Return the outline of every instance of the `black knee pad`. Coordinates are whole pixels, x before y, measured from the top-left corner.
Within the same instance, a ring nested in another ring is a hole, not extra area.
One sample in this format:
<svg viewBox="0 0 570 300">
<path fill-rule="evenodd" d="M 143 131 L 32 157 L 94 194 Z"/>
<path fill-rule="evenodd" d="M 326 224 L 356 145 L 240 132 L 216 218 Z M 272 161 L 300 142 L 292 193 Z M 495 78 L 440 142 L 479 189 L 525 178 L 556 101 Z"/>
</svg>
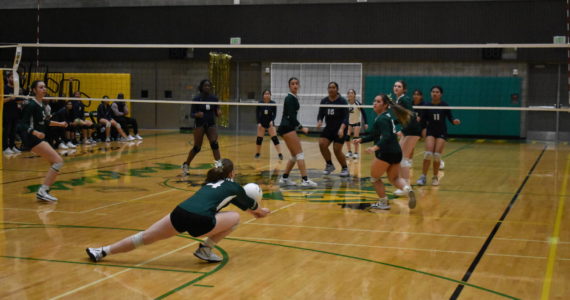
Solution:
<svg viewBox="0 0 570 300">
<path fill-rule="evenodd" d="M 212 141 L 214 142 L 210 142 L 210 146 L 212 150 L 216 150 L 219 149 L 219 146 L 217 141 Z"/>
<path fill-rule="evenodd" d="M 263 137 L 257 137 L 256 144 L 257 145 L 262 145 Z"/>
<path fill-rule="evenodd" d="M 278 136 L 274 136 L 270 139 L 273 141 L 274 145 L 279 145 L 280 143 L 278 138 L 276 137 Z"/>
<path fill-rule="evenodd" d="M 198 146 L 194 146 L 191 151 L 195 154 L 199 153 L 201 149 L 202 148 Z"/>
</svg>

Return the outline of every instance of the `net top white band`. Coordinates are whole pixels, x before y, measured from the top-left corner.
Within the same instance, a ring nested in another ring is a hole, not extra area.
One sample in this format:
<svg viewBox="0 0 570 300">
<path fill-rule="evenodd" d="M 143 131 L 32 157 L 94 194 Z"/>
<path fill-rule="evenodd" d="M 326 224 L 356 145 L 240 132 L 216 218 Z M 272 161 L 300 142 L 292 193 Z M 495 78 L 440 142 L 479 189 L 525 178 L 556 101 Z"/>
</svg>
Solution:
<svg viewBox="0 0 570 300">
<path fill-rule="evenodd" d="M 29 48 L 199 48 L 232 49 L 458 49 L 481 48 L 570 48 L 570 43 L 560 44 L 547 43 L 513 44 L 486 43 L 482 44 L 83 44 L 61 43 L 20 43 L 12 45 L 0 45 L 0 48 L 11 48 L 19 46 Z"/>
<path fill-rule="evenodd" d="M 217 102 L 193 101 L 187 100 L 161 100 L 129 99 L 89 98 L 59 97 L 43 97 L 47 100 L 70 100 L 93 101 L 99 101 L 118 102 L 118 101 L 134 103 L 140 103 L 175 104 L 181 104 L 190 105 L 194 104 L 207 105 L 250 106 L 272 106 L 281 107 L 283 103 L 270 103 L 248 102 L 227 102 L 223 101 Z M 566 108 L 558 108 L 546 106 L 516 107 L 493 107 L 471 106 L 413 106 L 414 109 L 423 110 L 435 109 L 444 110 L 483 110 L 506 111 L 541 111 L 562 112 L 566 112 L 570 113 L 570 107 Z M 302 107 L 321 107 L 340 108 L 347 107 L 347 105 L 317 104 L 300 103 Z M 3 97 L 16 97 L 24 99 L 31 99 L 36 97 L 31 96 L 27 96 L 8 94 Z M 360 105 L 361 108 L 373 108 L 373 105 Z"/>
</svg>

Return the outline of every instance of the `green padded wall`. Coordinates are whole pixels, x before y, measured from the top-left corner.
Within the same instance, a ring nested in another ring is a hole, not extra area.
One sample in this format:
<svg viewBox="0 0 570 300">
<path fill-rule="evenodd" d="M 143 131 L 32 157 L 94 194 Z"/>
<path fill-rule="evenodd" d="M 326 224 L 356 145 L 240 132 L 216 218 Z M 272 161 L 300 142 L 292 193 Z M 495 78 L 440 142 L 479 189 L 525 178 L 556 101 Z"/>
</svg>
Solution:
<svg viewBox="0 0 570 300">
<path fill-rule="evenodd" d="M 365 83 L 365 104 L 372 104 L 373 98 L 380 93 L 392 94 L 392 87 L 395 81 L 402 79 L 407 82 L 408 90 L 407 94 L 411 97 L 414 89 L 420 89 L 424 95 L 424 101 L 431 102 L 430 90 L 433 85 L 441 85 L 444 91 L 443 100 L 451 106 L 487 106 L 510 107 L 520 107 L 521 78 L 515 77 L 452 77 L 418 76 L 401 77 L 391 76 L 366 76 Z M 493 111 L 453 110 L 453 116 L 462 120 L 462 125 L 454 126 L 447 122 L 449 134 L 458 135 L 493 136 L 520 136 L 520 111 Z M 519 103 L 512 103 L 512 94 L 519 94 Z M 375 114 L 371 109 L 367 109 L 369 120 L 373 120 Z"/>
</svg>

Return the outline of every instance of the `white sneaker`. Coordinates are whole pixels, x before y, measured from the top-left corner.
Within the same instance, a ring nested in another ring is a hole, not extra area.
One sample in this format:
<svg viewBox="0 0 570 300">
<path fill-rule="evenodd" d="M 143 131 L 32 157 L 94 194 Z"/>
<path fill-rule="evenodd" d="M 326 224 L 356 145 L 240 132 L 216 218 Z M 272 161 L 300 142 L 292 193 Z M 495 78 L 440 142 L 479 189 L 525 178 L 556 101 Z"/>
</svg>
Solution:
<svg viewBox="0 0 570 300">
<path fill-rule="evenodd" d="M 136 139 L 132 136 L 130 135 L 128 136 L 127 137 L 127 141 L 132 141 Z"/>
<path fill-rule="evenodd" d="M 107 143 L 111 142 L 110 138 L 106 138 L 105 141 Z"/>
<path fill-rule="evenodd" d="M 98 262 L 103 259 L 106 255 L 105 250 L 104 252 L 102 248 L 86 248 L 86 252 L 88 255 L 91 261 L 96 262 Z"/>
<path fill-rule="evenodd" d="M 426 185 L 426 177 L 425 175 L 421 175 L 419 179 L 416 182 L 417 184 L 421 186 Z"/>
<path fill-rule="evenodd" d="M 303 180 L 302 179 L 301 186 L 304 187 L 316 187 L 317 185 L 318 184 L 309 179 L 305 180 L 307 181 Z"/>
<path fill-rule="evenodd" d="M 92 144 L 97 144 L 97 140 L 96 142 L 93 138 L 89 138 L 89 142 Z"/>
<path fill-rule="evenodd" d="M 75 143 L 74 145 L 71 141 L 69 141 L 66 146 L 71 149 L 75 149 L 76 147 Z"/>
<path fill-rule="evenodd" d="M 344 155 L 346 156 L 344 157 L 348 158 L 352 158 L 353 156 L 352 152 L 350 151 Z"/>
<path fill-rule="evenodd" d="M 432 183 L 430 183 L 434 186 L 438 186 L 439 185 L 439 181 L 437 176 L 434 176 L 432 179 Z"/>
<path fill-rule="evenodd" d="M 358 159 L 359 158 L 359 154 L 358 153 L 354 153 L 352 156 L 353 159 Z"/>
<path fill-rule="evenodd" d="M 7 148 L 3 151 L 4 156 L 5 155 L 11 155 L 16 154 L 11 150 L 13 149 Z"/>
<path fill-rule="evenodd" d="M 58 148 L 61 150 L 65 150 L 69 149 L 64 142 L 62 142 L 60 143 Z"/>
<path fill-rule="evenodd" d="M 323 169 L 323 174 L 326 175 L 328 175 L 332 173 L 336 168 L 331 164 L 327 164 L 324 170 Z"/>
<path fill-rule="evenodd" d="M 198 248 L 194 253 L 194 255 L 200 259 L 204 260 L 208 262 L 221 262 L 222 258 L 212 252 L 212 248 L 200 244 Z"/>
<path fill-rule="evenodd" d="M 21 151 L 14 146 L 14 147 L 11 148 L 12 152 L 15 152 L 13 153 L 18 154 L 22 152 L 23 151 Z"/>
<path fill-rule="evenodd" d="M 388 202 L 388 199 L 384 198 L 383 199 L 379 199 L 378 202 L 375 203 L 370 206 L 369 209 L 376 210 L 389 210 L 390 208 L 390 206 Z"/>
<path fill-rule="evenodd" d="M 343 168 L 340 173 L 340 177 L 349 177 L 350 175 L 348 168 Z"/>
<path fill-rule="evenodd" d="M 403 191 L 404 190 L 398 189 L 396 190 L 395 190 L 393 194 L 397 196 L 403 196 L 407 194 Z"/>
<path fill-rule="evenodd" d="M 36 196 L 38 200 L 40 200 L 50 202 L 55 202 L 59 200 L 55 197 L 49 194 L 49 189 L 44 189 L 40 188 L 37 193 Z"/>
<path fill-rule="evenodd" d="M 138 140 L 143 140 L 143 138 L 139 135 L 138 134 L 133 137 Z"/>
<path fill-rule="evenodd" d="M 279 179 L 278 183 L 281 185 L 288 186 L 296 186 L 297 184 L 288 177 L 289 178 L 283 178 L 282 175 Z"/>
<path fill-rule="evenodd" d="M 189 165 L 187 163 L 183 163 L 181 169 L 182 167 L 182 175 L 185 176 L 189 175 Z"/>
<path fill-rule="evenodd" d="M 444 170 L 445 168 L 445 164 L 443 160 L 440 160 L 440 164 L 439 168 L 440 170 Z"/>
</svg>

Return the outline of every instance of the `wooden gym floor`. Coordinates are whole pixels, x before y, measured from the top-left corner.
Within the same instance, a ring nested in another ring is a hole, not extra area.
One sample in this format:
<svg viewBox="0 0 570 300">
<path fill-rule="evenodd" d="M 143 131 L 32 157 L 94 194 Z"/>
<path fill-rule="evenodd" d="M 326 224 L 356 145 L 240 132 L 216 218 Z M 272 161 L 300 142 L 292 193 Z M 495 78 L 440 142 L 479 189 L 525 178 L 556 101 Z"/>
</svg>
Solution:
<svg viewBox="0 0 570 300">
<path fill-rule="evenodd" d="M 265 138 L 261 159 L 254 160 L 255 137 L 224 134 L 220 136 L 221 154 L 236 163 L 239 183 L 254 182 L 261 183 L 265 193 L 264 204 L 274 211 L 269 217 L 257 220 L 242 212 L 241 225 L 217 249 L 225 259 L 219 264 L 204 263 L 191 255 L 198 243 L 186 234 L 140 248 L 130 253 L 111 256 L 96 264 L 88 261 L 83 248 L 108 244 L 144 229 L 169 212 L 198 188 L 213 160 L 207 142 L 193 164 L 192 175 L 186 178 L 179 177 L 179 166 L 192 146 L 190 133 L 144 131 L 143 143 L 99 145 L 67 154 L 63 171 L 53 189 L 53 194 L 61 200 L 56 204 L 37 203 L 34 194 L 48 166 L 46 162 L 30 153 L 3 159 L 0 240 L 0 299 L 148 298 L 197 299 L 486 299 L 568 299 L 570 295 L 570 253 L 569 208 L 563 206 L 569 198 L 570 146 L 476 140 L 450 141 L 444 153 L 446 168 L 441 174 L 441 186 L 415 187 L 419 199 L 417 209 L 408 210 L 406 198 L 394 198 L 391 210 L 373 213 L 363 209 L 377 199 L 368 178 L 371 155 L 364 154 L 360 161 L 350 161 L 351 179 L 320 175 L 324 164 L 318 149 L 317 138 L 303 138 L 303 145 L 311 176 L 320 186 L 315 189 L 281 189 L 275 183 L 285 163 L 279 161 L 270 140 Z M 421 164 L 424 146 L 421 142 L 416 149 L 414 183 Z M 291 176 L 298 181 L 299 173 L 295 169 Z"/>
</svg>

